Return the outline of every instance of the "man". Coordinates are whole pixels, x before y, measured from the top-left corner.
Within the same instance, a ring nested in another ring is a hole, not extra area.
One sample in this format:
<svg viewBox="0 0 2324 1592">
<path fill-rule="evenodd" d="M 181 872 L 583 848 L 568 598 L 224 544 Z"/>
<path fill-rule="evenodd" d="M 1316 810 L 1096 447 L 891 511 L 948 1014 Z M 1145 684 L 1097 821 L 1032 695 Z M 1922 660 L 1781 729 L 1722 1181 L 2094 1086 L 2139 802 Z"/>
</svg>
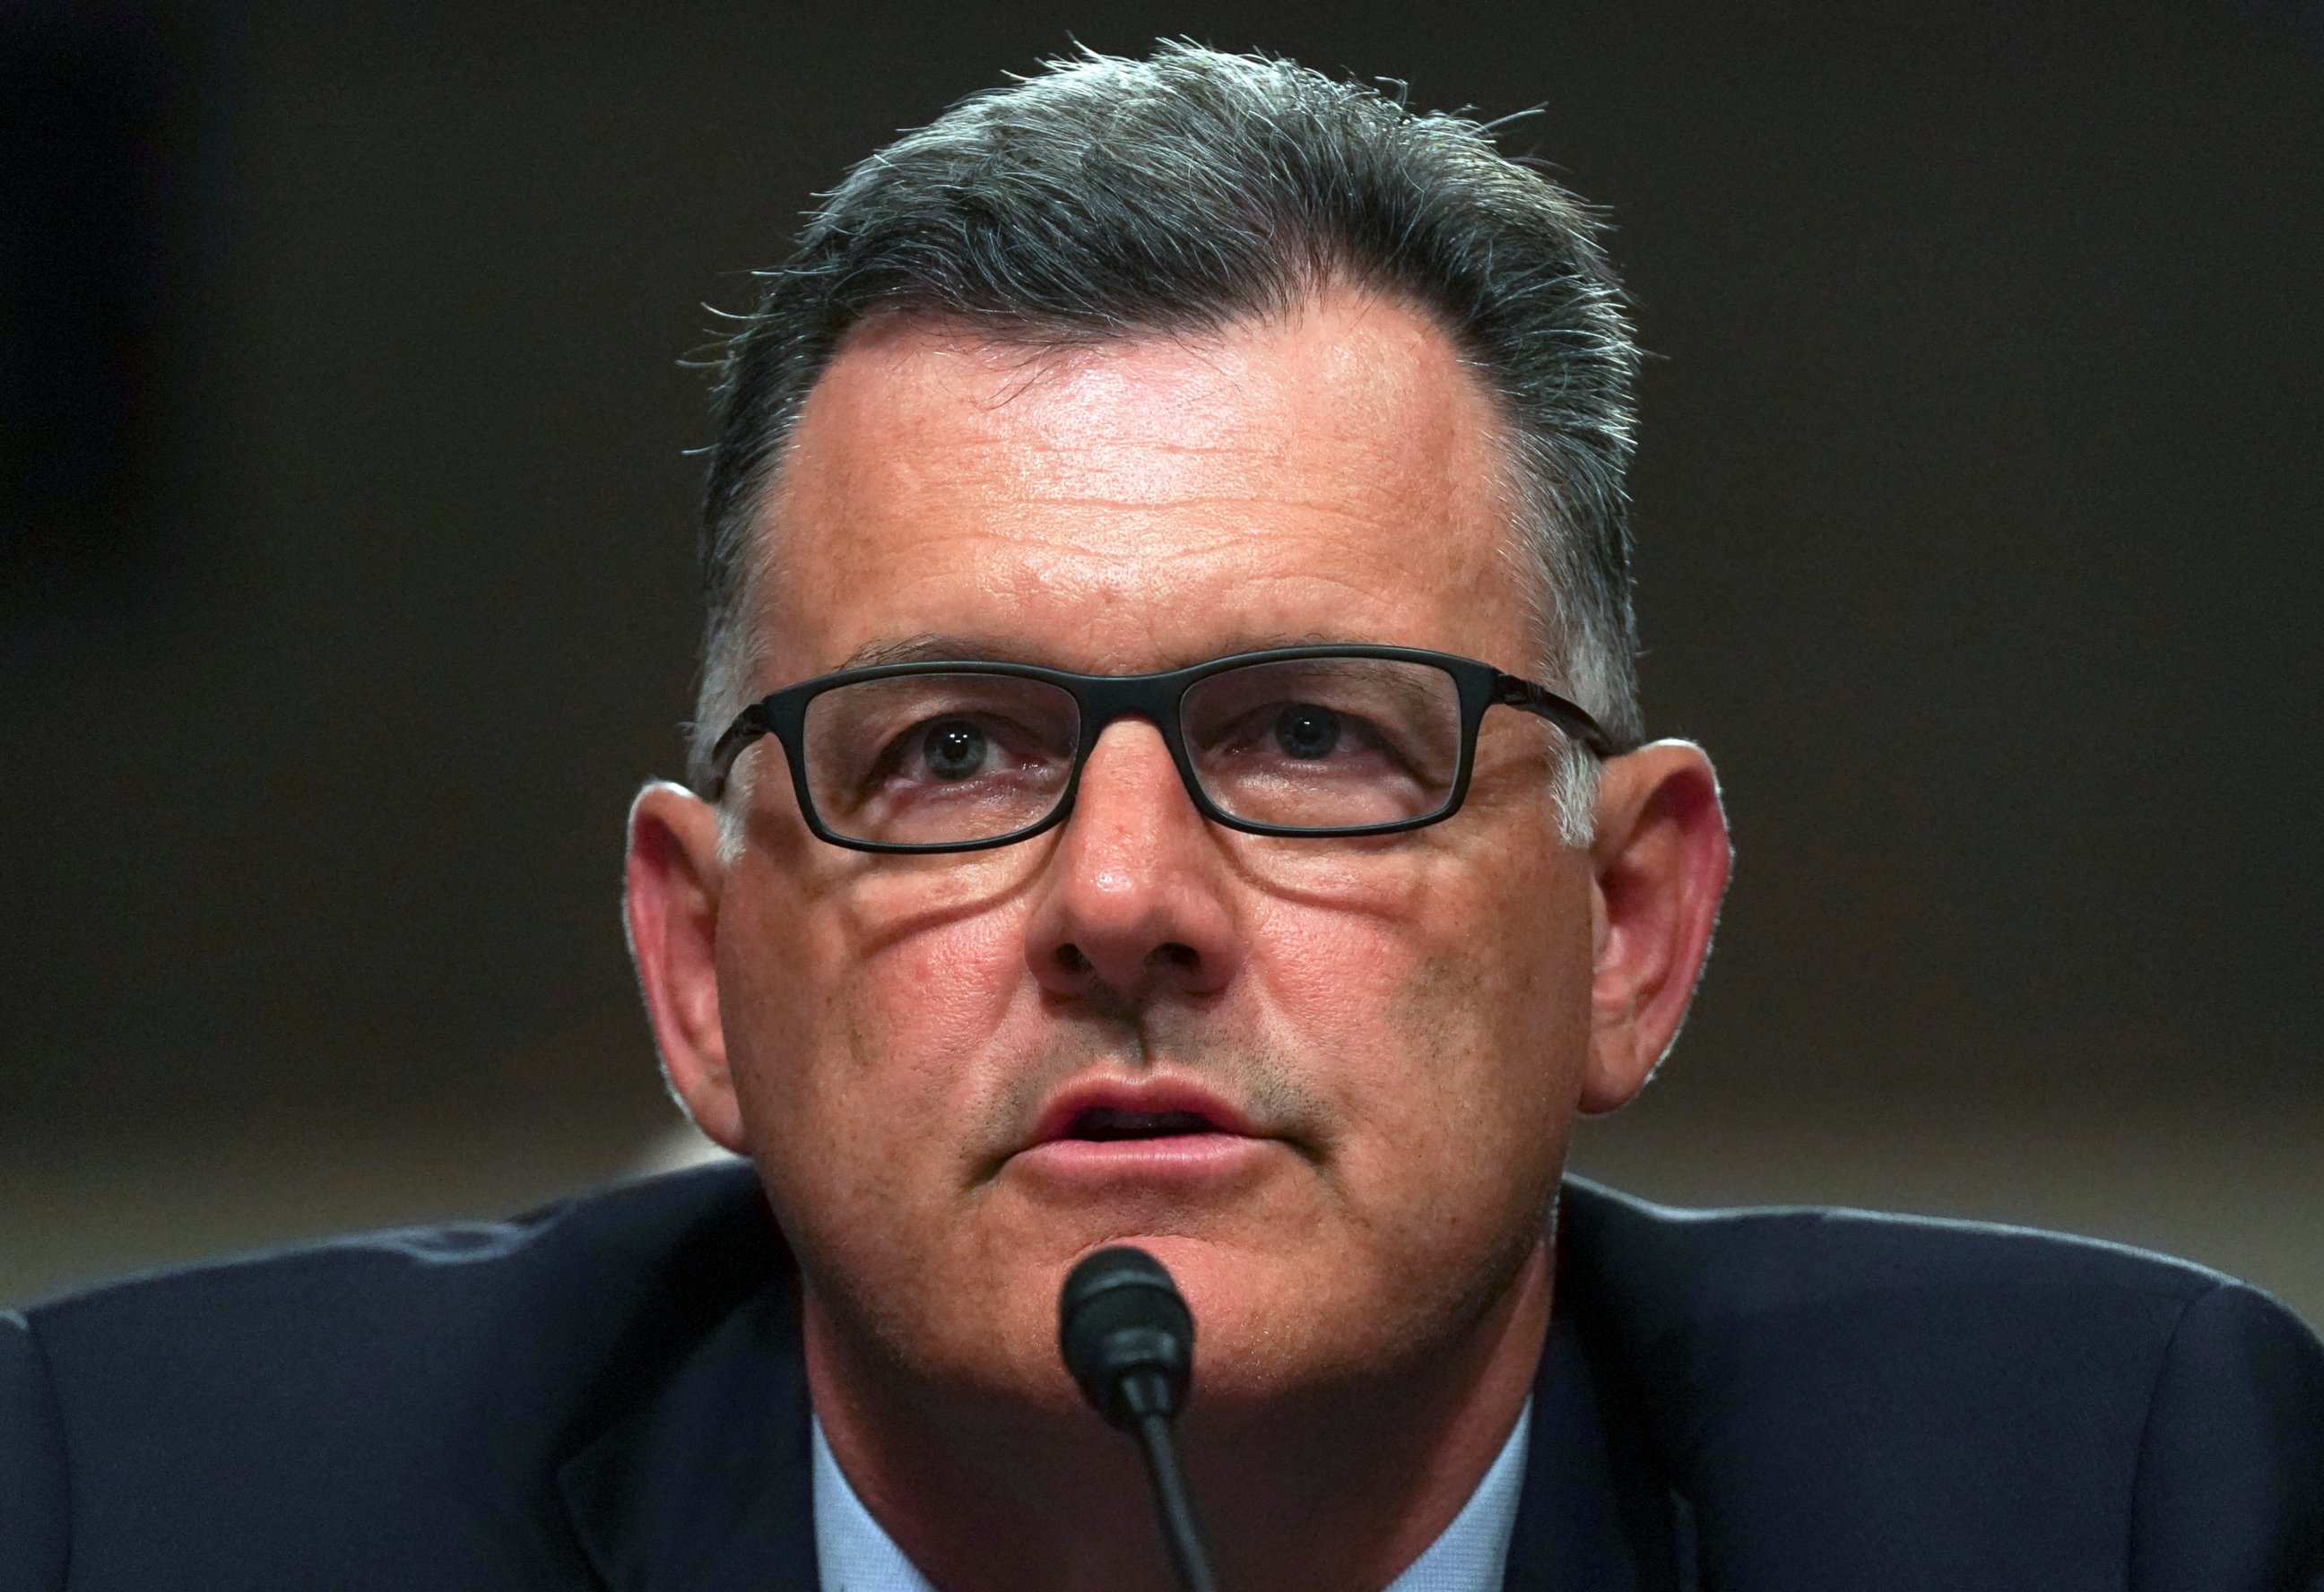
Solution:
<svg viewBox="0 0 2324 1592">
<path fill-rule="evenodd" d="M 0 1586 L 567 1586 L 1161 1589 L 1172 1584 L 1133 1449 L 1086 1409 L 1056 1354 L 1058 1284 L 1084 1255 L 1130 1241 L 1168 1265 L 1199 1323 L 1185 1448 L 1221 1583 L 1241 1588 L 2278 1587 L 2324 1585 L 2324 1351 L 2263 1295 L 2176 1263 L 2026 1235 L 1800 1212 L 1688 1219 L 1560 1179 L 1572 1120 L 1630 1099 L 1673 1041 L 1706 952 L 1729 862 L 1714 775 L 1696 747 L 1641 741 L 1633 698 L 1623 494 L 1634 352 L 1587 214 L 1477 130 L 1283 64 L 1167 46 L 1145 63 L 1087 58 L 959 108 L 863 165 L 831 197 L 733 347 L 708 502 L 710 620 L 690 788 L 649 786 L 630 824 L 628 925 L 666 1072 L 696 1122 L 752 1164 L 666 1179 L 499 1227 L 362 1241 L 62 1301 L 0 1337 Z"/>
</svg>

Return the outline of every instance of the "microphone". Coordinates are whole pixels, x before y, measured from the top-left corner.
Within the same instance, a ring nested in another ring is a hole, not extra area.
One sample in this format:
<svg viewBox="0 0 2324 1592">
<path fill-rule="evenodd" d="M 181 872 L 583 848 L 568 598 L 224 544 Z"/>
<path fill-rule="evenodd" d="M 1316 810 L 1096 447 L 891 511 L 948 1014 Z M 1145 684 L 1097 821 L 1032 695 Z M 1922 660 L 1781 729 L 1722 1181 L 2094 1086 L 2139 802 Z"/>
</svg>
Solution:
<svg viewBox="0 0 2324 1592">
<path fill-rule="evenodd" d="M 1110 1424 L 1133 1433 L 1147 1461 L 1164 1539 L 1180 1585 L 1187 1592 L 1218 1592 L 1195 1523 L 1175 1440 L 1174 1418 L 1187 1394 L 1192 1372 L 1193 1317 L 1167 1271 L 1153 1256 L 1132 1247 L 1112 1247 L 1089 1255 L 1066 1276 L 1058 1299 L 1060 1354 L 1087 1400 Z"/>
</svg>

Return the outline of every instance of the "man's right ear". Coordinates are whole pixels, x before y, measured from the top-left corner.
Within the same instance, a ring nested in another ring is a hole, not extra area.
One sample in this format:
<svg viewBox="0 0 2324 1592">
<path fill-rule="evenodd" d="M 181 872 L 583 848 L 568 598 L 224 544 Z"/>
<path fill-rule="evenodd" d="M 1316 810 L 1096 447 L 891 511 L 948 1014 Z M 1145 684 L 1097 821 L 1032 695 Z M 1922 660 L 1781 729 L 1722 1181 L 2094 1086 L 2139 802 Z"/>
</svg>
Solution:
<svg viewBox="0 0 2324 1592">
<path fill-rule="evenodd" d="M 681 787 L 656 780 L 642 787 L 630 809 L 625 873 L 625 916 L 629 944 L 666 1076 L 698 1127 L 710 1139 L 730 1151 L 745 1154 L 739 1108 L 728 1067 L 719 1007 L 716 953 L 718 917 L 724 873 L 717 810 Z"/>
</svg>

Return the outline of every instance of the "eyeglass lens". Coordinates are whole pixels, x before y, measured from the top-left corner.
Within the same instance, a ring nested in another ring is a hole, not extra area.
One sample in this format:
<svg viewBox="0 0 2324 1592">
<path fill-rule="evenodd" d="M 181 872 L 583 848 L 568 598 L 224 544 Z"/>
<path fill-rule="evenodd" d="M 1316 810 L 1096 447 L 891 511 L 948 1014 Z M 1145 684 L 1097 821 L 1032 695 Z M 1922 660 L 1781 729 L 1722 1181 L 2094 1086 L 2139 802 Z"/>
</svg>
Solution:
<svg viewBox="0 0 2324 1592">
<path fill-rule="evenodd" d="M 1458 774 L 1462 725 L 1457 686 L 1443 668 L 1403 660 L 1324 658 L 1251 664 L 1201 678 L 1180 701 L 1180 733 L 1202 791 L 1221 811 L 1243 821 L 1290 828 L 1347 829 L 1427 818 L 1444 808 Z M 1076 700 L 1063 687 L 1028 677 L 965 671 L 906 675 L 852 683 L 820 693 L 807 705 L 803 730 L 804 768 L 817 814 L 831 832 L 883 845 L 945 845 L 992 838 L 1037 825 L 1054 812 L 1069 788 L 1083 732 Z"/>
</svg>

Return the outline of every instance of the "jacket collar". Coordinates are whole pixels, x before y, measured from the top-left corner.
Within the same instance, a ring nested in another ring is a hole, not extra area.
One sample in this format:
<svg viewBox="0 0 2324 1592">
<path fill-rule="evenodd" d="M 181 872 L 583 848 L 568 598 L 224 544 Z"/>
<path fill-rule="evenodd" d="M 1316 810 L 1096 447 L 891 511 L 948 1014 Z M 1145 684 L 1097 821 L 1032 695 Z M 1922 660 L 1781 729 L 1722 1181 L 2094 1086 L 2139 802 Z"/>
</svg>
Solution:
<svg viewBox="0 0 2324 1592">
<path fill-rule="evenodd" d="M 639 1399 L 558 1470 L 570 1520 L 592 1563 L 612 1592 L 818 1592 L 811 1503 L 810 1412 L 801 1344 L 796 1274 L 786 1268 L 698 1342 L 659 1385 Z"/>
<path fill-rule="evenodd" d="M 1672 1483 L 1669 1402 L 1649 1396 L 1655 1384 L 1639 1369 L 1641 1331 L 1648 1327 L 1637 1310 L 1633 1201 L 1579 1179 L 1567 1179 L 1560 1198 L 1554 1316 L 1536 1377 L 1526 1478 L 1504 1572 L 1506 1592 L 1697 1592 L 1699 1583 L 1693 1510 Z"/>
<path fill-rule="evenodd" d="M 1526 1477 L 1504 1570 L 1505 1592 L 1694 1592 L 1691 1522 L 1683 1501 L 1671 1492 L 1630 1412 L 1618 1377 L 1593 1359 L 1572 1317 L 1562 1314 L 1554 1319 L 1535 1385 Z"/>
</svg>

